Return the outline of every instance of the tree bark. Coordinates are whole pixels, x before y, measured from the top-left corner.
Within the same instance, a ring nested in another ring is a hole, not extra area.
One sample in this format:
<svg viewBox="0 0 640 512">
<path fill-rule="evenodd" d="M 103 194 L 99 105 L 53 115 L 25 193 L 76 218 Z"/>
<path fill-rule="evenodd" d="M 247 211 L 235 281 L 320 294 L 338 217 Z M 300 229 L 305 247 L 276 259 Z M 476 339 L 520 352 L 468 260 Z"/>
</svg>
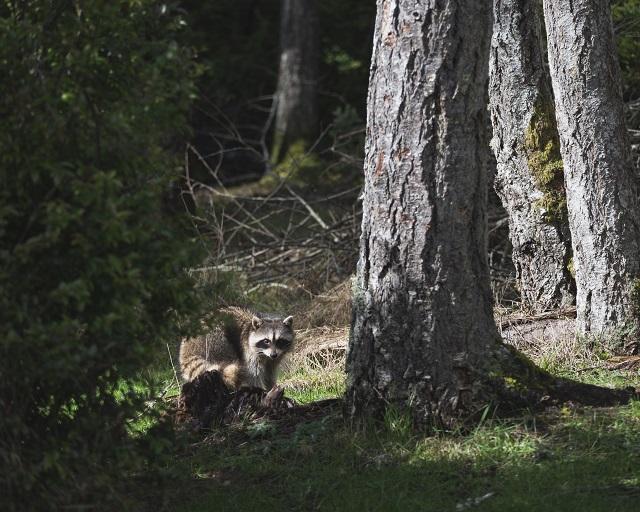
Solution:
<svg viewBox="0 0 640 512">
<path fill-rule="evenodd" d="M 591 403 L 610 403 L 627 400 L 634 394 L 628 390 L 615 391 L 558 379 L 542 371 L 501 343 L 493 319 L 486 246 L 486 173 L 482 166 L 486 128 L 485 120 L 491 0 L 442 0 L 435 5 L 418 0 L 378 0 L 368 103 L 362 231 L 357 275 L 353 293 L 353 316 L 347 361 L 346 414 L 352 418 L 382 417 L 389 406 L 410 411 L 416 426 L 456 427 L 491 403 L 501 402 L 500 411 L 559 400 L 581 399 Z"/>
<path fill-rule="evenodd" d="M 575 300 L 575 284 L 570 272 L 571 246 L 567 217 L 563 175 L 550 81 L 544 62 L 544 35 L 542 5 L 540 0 L 494 0 L 494 25 L 490 56 L 490 78 L 489 91 L 493 136 L 492 145 L 497 161 L 495 187 L 508 214 L 514 262 L 520 287 L 522 303 L 529 309 L 540 311 L 573 304 Z"/>
<path fill-rule="evenodd" d="M 369 87 L 364 201 L 360 253 L 354 295 L 354 313 L 347 366 L 349 375 L 347 397 L 350 414 L 355 416 L 384 407 L 384 403 L 410 405 L 418 422 L 447 422 L 473 402 L 477 390 L 471 379 L 472 368 L 484 367 L 489 351 L 497 347 L 498 334 L 493 319 L 486 250 L 486 174 L 481 167 L 485 112 L 485 91 L 490 19 L 489 1 L 445 0 L 436 8 L 418 0 L 379 0 Z"/>
<path fill-rule="evenodd" d="M 318 44 L 316 0 L 282 0 L 281 15 L 281 50 L 278 83 L 275 97 L 276 105 L 275 131 L 273 149 L 273 160 L 278 162 L 292 144 L 299 141 L 310 142 L 317 133 L 318 124 L 317 101 L 318 59 Z"/>
<path fill-rule="evenodd" d="M 609 2 L 598 0 L 545 0 L 544 9 L 547 32 L 550 71 L 553 85 L 557 121 L 564 164 L 569 221 L 572 239 L 577 290 L 577 314 L 578 330 L 583 333 L 601 334 L 636 324 L 636 310 L 632 297 L 639 273 L 639 239 L 638 178 L 630 157 L 630 147 L 624 120 L 620 73 L 613 35 Z"/>
</svg>

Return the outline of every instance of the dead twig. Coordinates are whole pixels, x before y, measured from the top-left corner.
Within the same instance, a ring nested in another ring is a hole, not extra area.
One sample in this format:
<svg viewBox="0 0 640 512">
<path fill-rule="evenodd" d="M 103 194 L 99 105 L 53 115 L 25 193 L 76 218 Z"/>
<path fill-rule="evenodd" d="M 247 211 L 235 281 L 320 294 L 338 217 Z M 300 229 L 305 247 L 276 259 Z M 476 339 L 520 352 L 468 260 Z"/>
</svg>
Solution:
<svg viewBox="0 0 640 512">
<path fill-rule="evenodd" d="M 502 330 L 515 325 L 521 325 L 535 322 L 541 320 L 575 318 L 576 314 L 576 307 L 569 307 L 561 309 L 536 314 L 519 316 L 513 317 L 513 316 L 505 318 L 499 322 L 500 330 Z"/>
</svg>

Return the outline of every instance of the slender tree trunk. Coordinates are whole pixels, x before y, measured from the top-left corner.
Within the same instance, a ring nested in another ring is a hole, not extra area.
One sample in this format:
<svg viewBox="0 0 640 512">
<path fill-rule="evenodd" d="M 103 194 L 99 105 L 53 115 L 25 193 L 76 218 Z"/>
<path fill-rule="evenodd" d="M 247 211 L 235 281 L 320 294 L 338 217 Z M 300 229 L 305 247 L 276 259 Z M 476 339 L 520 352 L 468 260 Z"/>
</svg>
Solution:
<svg viewBox="0 0 640 512">
<path fill-rule="evenodd" d="M 310 142 L 317 133 L 318 123 L 317 102 L 318 44 L 316 0 L 282 0 L 281 15 L 281 49 L 278 84 L 276 94 L 276 112 L 273 157 L 273 161 L 278 161 L 292 144 L 298 141 Z"/>
<path fill-rule="evenodd" d="M 437 8 L 419 0 L 378 0 L 378 6 L 368 100 L 368 117 L 362 233 L 354 299 L 354 315 L 347 366 L 349 374 L 347 397 L 350 415 L 368 414 L 388 403 L 410 405 L 418 421 L 446 422 L 469 408 L 480 391 L 473 384 L 472 370 L 485 366 L 488 353 L 499 344 L 493 317 L 486 253 L 486 174 L 481 167 L 485 116 L 485 90 L 490 21 L 490 1 L 469 0 L 443 0 Z"/>
<path fill-rule="evenodd" d="M 572 237 L 577 293 L 578 329 L 584 333 L 601 333 L 636 323 L 635 309 L 631 296 L 639 274 L 640 212 L 638 208 L 639 182 L 630 155 L 630 147 L 624 121 L 620 74 L 613 35 L 609 2 L 601 0 L 545 0 L 544 7 L 547 32 L 550 72 L 552 78 L 558 127 L 564 166 L 569 219 Z"/>
<path fill-rule="evenodd" d="M 514 264 L 517 272 L 523 304 L 534 310 L 543 310 L 573 304 L 575 300 L 575 284 L 570 273 L 571 245 L 568 226 L 562 164 L 550 80 L 544 64 L 544 37 L 542 5 L 540 0 L 494 0 L 494 25 L 490 58 L 490 83 L 489 90 L 493 135 L 492 146 L 497 159 L 496 189 L 508 214 Z"/>
</svg>

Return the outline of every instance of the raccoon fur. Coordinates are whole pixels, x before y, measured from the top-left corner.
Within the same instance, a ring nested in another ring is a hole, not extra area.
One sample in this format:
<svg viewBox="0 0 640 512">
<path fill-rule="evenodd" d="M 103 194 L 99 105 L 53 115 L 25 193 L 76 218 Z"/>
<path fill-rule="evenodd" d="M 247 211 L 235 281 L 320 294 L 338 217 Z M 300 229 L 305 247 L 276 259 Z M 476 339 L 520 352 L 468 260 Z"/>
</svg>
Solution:
<svg viewBox="0 0 640 512">
<path fill-rule="evenodd" d="M 183 340 L 180 347 L 180 364 L 182 375 L 185 381 L 191 381 L 206 371 L 218 371 L 229 389 L 236 390 L 242 387 L 256 387 L 268 391 L 275 385 L 278 366 L 283 358 L 292 348 L 294 341 L 294 333 L 292 323 L 292 316 L 285 317 L 253 312 L 239 307 L 229 307 L 221 310 L 227 317 L 227 321 L 201 336 Z"/>
</svg>

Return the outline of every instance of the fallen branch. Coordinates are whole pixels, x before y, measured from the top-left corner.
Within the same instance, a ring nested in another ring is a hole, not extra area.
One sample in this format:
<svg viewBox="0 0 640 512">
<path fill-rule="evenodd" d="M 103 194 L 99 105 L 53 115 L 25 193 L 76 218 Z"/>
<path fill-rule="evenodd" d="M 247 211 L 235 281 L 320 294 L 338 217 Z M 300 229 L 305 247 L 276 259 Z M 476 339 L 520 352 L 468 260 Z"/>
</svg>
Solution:
<svg viewBox="0 0 640 512">
<path fill-rule="evenodd" d="M 509 317 L 499 322 L 499 326 L 501 331 L 506 328 L 516 325 L 521 325 L 531 323 L 542 320 L 557 319 L 575 318 L 576 314 L 576 307 L 569 307 L 566 308 L 529 315 L 514 317 Z"/>
</svg>

